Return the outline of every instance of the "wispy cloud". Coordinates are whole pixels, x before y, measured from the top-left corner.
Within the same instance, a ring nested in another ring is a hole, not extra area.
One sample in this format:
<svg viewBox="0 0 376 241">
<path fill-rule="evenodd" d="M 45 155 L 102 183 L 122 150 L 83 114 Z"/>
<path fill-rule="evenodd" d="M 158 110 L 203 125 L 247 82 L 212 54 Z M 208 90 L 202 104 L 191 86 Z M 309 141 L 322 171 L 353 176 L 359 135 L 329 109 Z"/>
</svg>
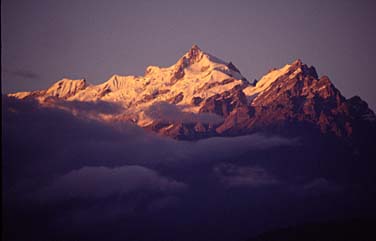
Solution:
<svg viewBox="0 0 376 241">
<path fill-rule="evenodd" d="M 84 167 L 77 170 L 74 170 L 58 178 L 41 191 L 42 198 L 64 200 L 64 199 L 79 198 L 104 198 L 113 195 L 121 195 L 136 191 L 169 192 L 179 191 L 185 188 L 186 184 L 159 175 L 156 171 L 137 165 L 132 165 L 113 168 L 103 167 Z"/>
<path fill-rule="evenodd" d="M 184 112 L 178 107 L 176 105 L 170 104 L 166 102 L 157 102 L 148 108 L 145 112 L 150 118 L 161 121 L 170 122 L 194 123 L 196 122 L 216 124 L 223 122 L 223 117 L 212 113 L 202 113 L 196 114 L 192 113 Z"/>
<path fill-rule="evenodd" d="M 4 72 L 5 73 L 15 77 L 18 77 L 28 79 L 37 79 L 41 76 L 33 71 L 25 69 L 5 69 Z"/>
<path fill-rule="evenodd" d="M 259 167 L 239 166 L 227 163 L 228 164 L 221 164 L 214 167 L 214 171 L 220 180 L 225 186 L 230 188 L 233 187 L 249 187 L 253 188 L 262 187 L 278 184 L 280 182 L 270 174 L 264 169 Z"/>
</svg>

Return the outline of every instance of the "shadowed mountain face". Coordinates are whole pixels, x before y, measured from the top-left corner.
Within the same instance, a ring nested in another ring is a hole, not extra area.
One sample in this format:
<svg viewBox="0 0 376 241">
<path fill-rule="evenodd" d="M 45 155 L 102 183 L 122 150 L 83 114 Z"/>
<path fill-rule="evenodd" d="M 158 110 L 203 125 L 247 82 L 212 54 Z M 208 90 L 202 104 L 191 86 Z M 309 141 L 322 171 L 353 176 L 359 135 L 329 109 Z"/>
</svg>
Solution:
<svg viewBox="0 0 376 241">
<path fill-rule="evenodd" d="M 373 143 L 376 136 L 376 115 L 360 97 L 345 98 L 326 76 L 319 77 L 315 69 L 298 60 L 279 69 L 273 69 L 254 84 L 248 82 L 234 64 L 219 59 L 194 46 L 171 67 L 148 66 L 144 76 L 114 76 L 101 85 L 91 85 L 85 80 L 61 80 L 45 90 L 16 93 L 2 97 L 3 176 L 3 215 L 5 240 L 187 240 L 244 240 L 269 230 L 303 223 L 375 217 L 376 151 Z"/>
</svg>

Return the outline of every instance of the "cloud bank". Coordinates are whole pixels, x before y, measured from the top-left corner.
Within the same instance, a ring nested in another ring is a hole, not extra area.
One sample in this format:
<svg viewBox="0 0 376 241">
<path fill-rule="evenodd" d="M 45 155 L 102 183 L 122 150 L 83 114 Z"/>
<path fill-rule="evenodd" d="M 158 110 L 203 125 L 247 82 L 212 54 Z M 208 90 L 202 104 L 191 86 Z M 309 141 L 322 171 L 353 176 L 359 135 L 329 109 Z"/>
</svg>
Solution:
<svg viewBox="0 0 376 241">
<path fill-rule="evenodd" d="M 222 164 L 214 167 L 214 171 L 218 176 L 218 177 L 223 184 L 230 188 L 233 187 L 248 187 L 252 188 L 263 187 L 279 184 L 279 181 L 274 177 L 268 173 L 265 169 L 258 167 L 238 166 L 231 164 Z"/>
<path fill-rule="evenodd" d="M 159 175 L 158 173 L 150 169 L 140 166 L 132 165 L 134 166 L 124 166 L 115 168 L 99 167 L 83 167 L 77 170 L 74 170 L 62 176 L 55 180 L 41 191 L 41 196 L 54 199 L 91 198 L 104 198 L 113 195 L 124 195 L 135 191 L 158 192 L 163 192 L 161 193 L 180 191 L 187 187 L 185 184 Z"/>
<path fill-rule="evenodd" d="M 145 112 L 146 115 L 155 120 L 169 123 L 173 123 L 177 122 L 182 123 L 195 123 L 200 122 L 206 124 L 217 124 L 222 123 L 224 119 L 220 116 L 212 113 L 199 113 L 197 114 L 189 112 L 183 112 L 178 106 L 164 102 L 156 102 L 148 108 Z"/>
</svg>

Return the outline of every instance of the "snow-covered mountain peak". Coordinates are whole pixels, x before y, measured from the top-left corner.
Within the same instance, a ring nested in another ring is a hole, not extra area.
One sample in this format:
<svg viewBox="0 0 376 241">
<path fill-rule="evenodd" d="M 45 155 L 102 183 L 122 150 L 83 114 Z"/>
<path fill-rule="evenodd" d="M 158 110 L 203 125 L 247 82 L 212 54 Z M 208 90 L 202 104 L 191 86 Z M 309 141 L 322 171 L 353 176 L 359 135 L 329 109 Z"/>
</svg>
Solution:
<svg viewBox="0 0 376 241">
<path fill-rule="evenodd" d="M 305 64 L 299 59 L 298 59 L 291 63 L 291 68 L 293 73 L 293 71 L 298 71 L 304 74 L 304 75 L 308 75 L 313 77 L 317 79 L 318 77 L 318 75 L 315 68 L 313 66 L 309 66 Z"/>
<path fill-rule="evenodd" d="M 186 58 L 191 60 L 192 61 L 196 61 L 200 59 L 204 53 L 195 43 L 190 49 L 185 56 L 186 56 Z"/>
<path fill-rule="evenodd" d="M 232 62 L 227 62 L 206 52 L 201 50 L 197 45 L 193 45 L 190 50 L 177 61 L 178 62 L 171 67 L 174 73 L 174 80 L 179 80 L 184 76 L 190 73 L 196 75 L 198 74 L 206 76 L 213 76 L 213 79 L 218 79 L 218 75 L 219 73 L 222 77 L 226 76 L 226 78 L 233 78 L 245 81 L 246 83 L 246 79 L 235 66 Z"/>
<path fill-rule="evenodd" d="M 303 64 L 302 60 L 299 58 L 298 58 L 292 62 L 291 65 L 294 66 L 302 66 Z"/>
<path fill-rule="evenodd" d="M 226 66 L 231 63 L 233 65 L 232 63 L 227 62 L 200 49 L 197 45 L 193 45 L 177 62 L 177 63 L 173 65 L 178 67 L 182 66 L 184 68 L 188 67 L 194 64 L 198 64 L 202 66 L 209 65 L 207 64 L 213 65 L 218 64 L 222 65 L 226 65 Z"/>
<path fill-rule="evenodd" d="M 190 65 L 198 62 L 203 58 L 204 54 L 204 53 L 197 45 L 193 45 L 177 62 L 175 65 L 178 69 L 179 67 L 183 68 L 187 67 Z"/>
<path fill-rule="evenodd" d="M 251 99 L 270 88 L 272 84 L 278 80 L 278 79 L 287 76 L 290 80 L 298 76 L 298 75 L 309 76 L 313 77 L 314 79 L 318 79 L 318 74 L 313 66 L 308 66 L 299 59 L 297 59 L 291 63 L 284 66 L 278 69 L 274 68 L 272 69 L 258 81 L 257 81 L 255 86 L 249 86 L 243 90 L 246 95 L 252 97 Z"/>
<path fill-rule="evenodd" d="M 70 97 L 74 95 L 79 91 L 83 90 L 87 87 L 85 79 L 74 80 L 65 78 L 55 83 L 49 88 L 47 89 L 46 94 L 48 96 L 56 97 L 65 99 Z"/>
<path fill-rule="evenodd" d="M 292 65 L 288 64 L 279 69 L 273 69 L 270 71 L 265 75 L 258 81 L 257 82 L 255 86 L 250 86 L 244 89 L 243 92 L 248 96 L 254 96 L 264 91 L 271 86 L 273 82 L 274 82 L 280 77 L 290 72 L 291 68 Z"/>
<path fill-rule="evenodd" d="M 168 67 L 150 66 L 147 67 L 144 76 L 129 76 L 114 75 L 102 84 L 88 86 L 79 84 L 70 80 L 59 81 L 47 90 L 24 93 L 17 94 L 16 98 L 36 97 L 43 102 L 46 95 L 61 98 L 70 101 L 98 101 L 117 102 L 121 104 L 134 114 L 137 115 L 155 103 L 160 102 L 166 102 L 178 105 L 185 111 L 198 112 L 202 101 L 214 95 L 228 91 L 239 85 L 244 86 L 249 85 L 245 78 L 235 66 L 234 64 L 226 62 L 203 51 L 196 45 L 195 45 L 174 64 Z M 71 91 L 64 91 L 60 93 L 63 88 L 61 86 L 72 86 Z"/>
<path fill-rule="evenodd" d="M 245 86 L 249 85 L 248 81 L 232 63 L 224 61 L 201 50 L 197 45 L 193 45 L 176 63 L 168 67 L 147 66 L 144 76 L 134 76 L 130 75 L 126 76 L 114 75 L 102 84 L 96 85 L 87 85 L 85 80 L 74 80 L 64 79 L 57 82 L 46 90 L 22 93 L 18 93 L 10 95 L 21 99 L 29 97 L 36 97 L 42 102 L 48 97 L 55 97 L 70 101 L 97 101 L 118 102 L 122 104 L 131 112 L 135 114 L 139 113 L 155 103 L 163 101 L 181 106 L 185 111 L 198 112 L 204 100 L 214 95 L 223 93 L 232 89 L 237 86 Z"/>
<path fill-rule="evenodd" d="M 75 95 L 82 90 L 84 90 L 87 86 L 86 80 L 82 79 L 74 80 L 66 78 L 64 78 L 56 82 L 47 89 L 46 90 L 42 90 L 29 92 L 21 92 L 10 94 L 8 95 L 16 98 L 23 99 L 29 97 L 35 97 L 41 100 L 42 101 L 47 98 L 49 97 L 53 97 L 63 99 L 67 99 Z"/>
</svg>

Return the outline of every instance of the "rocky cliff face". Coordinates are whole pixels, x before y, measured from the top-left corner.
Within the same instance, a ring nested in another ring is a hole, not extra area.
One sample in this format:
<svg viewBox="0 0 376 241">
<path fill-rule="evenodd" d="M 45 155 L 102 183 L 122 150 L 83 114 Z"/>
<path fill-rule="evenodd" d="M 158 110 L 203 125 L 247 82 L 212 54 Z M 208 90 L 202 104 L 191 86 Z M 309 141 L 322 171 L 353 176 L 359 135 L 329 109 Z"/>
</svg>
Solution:
<svg viewBox="0 0 376 241">
<path fill-rule="evenodd" d="M 287 125 L 293 125 L 297 123 L 302 123 L 319 128 L 322 133 L 329 133 L 346 137 L 352 135 L 354 121 L 361 121 L 364 115 L 374 116 L 371 110 L 364 106 L 359 108 L 360 112 L 356 113 L 354 111 L 350 112 L 353 101 L 347 101 L 326 76 L 319 78 L 314 68 L 303 64 L 299 59 L 291 64 L 288 71 L 276 78 L 270 86 L 263 91 L 259 93 L 247 104 L 246 97 L 242 98 L 232 98 L 233 102 L 227 99 L 226 103 L 236 103 L 239 108 L 232 109 L 231 113 L 226 113 L 224 123 L 217 128 L 217 133 L 235 135 L 239 133 L 250 132 L 260 129 L 265 129 L 278 126 L 283 127 Z M 209 110 L 218 114 L 223 114 L 210 107 L 214 104 L 207 101 L 201 110 Z M 234 89 L 233 93 L 239 96 L 239 90 Z M 220 102 L 224 104 L 223 100 L 217 98 L 218 106 Z"/>
</svg>

